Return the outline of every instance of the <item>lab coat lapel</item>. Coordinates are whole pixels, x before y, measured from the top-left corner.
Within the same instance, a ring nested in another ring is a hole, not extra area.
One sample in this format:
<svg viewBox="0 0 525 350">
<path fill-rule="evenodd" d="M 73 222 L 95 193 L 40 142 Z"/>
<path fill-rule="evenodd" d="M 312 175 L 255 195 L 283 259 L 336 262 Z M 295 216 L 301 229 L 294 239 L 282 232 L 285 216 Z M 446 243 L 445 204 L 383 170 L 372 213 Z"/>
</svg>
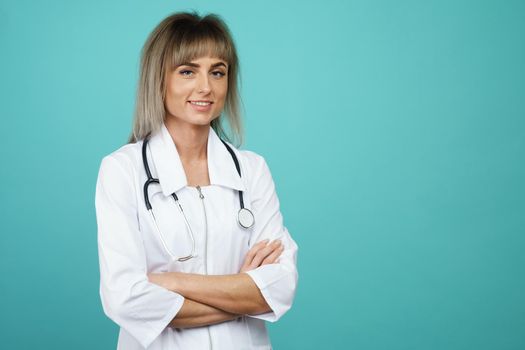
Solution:
<svg viewBox="0 0 525 350">
<path fill-rule="evenodd" d="M 151 137 L 149 142 L 151 154 L 156 172 L 156 176 L 153 172 L 153 177 L 157 176 L 159 180 L 162 191 L 165 196 L 171 195 L 187 185 L 187 180 L 182 163 L 179 156 L 172 138 L 164 124 L 162 124 L 161 128 Z"/>
<path fill-rule="evenodd" d="M 167 196 L 179 190 L 187 185 L 187 180 L 181 160 L 174 143 L 169 132 L 163 123 L 161 127 L 155 134 L 150 137 L 149 146 L 149 159 L 153 160 L 152 172 L 153 177 L 158 177 L 163 194 Z M 211 185 L 218 185 L 242 191 L 246 189 L 244 183 L 237 172 L 233 159 L 228 151 L 214 130 L 210 126 L 207 147 L 208 169 Z M 242 171 L 242 165 L 238 151 L 230 144 L 241 164 L 241 173 Z"/>
</svg>

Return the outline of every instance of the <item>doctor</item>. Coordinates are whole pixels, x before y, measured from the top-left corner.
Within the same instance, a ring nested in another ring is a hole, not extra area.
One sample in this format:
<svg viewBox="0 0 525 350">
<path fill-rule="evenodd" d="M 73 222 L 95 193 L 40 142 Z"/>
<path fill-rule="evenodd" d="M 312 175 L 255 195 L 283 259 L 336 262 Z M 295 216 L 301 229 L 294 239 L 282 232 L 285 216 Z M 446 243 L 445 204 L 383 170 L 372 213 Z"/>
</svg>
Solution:
<svg viewBox="0 0 525 350">
<path fill-rule="evenodd" d="M 96 187 L 96 207 L 100 272 L 100 295 L 104 311 L 120 328 L 118 349 L 272 349 L 264 321 L 276 322 L 292 306 L 298 279 L 296 264 L 297 246 L 284 226 L 272 176 L 264 158 L 253 152 L 237 150 L 228 140 L 222 128 L 224 110 L 233 131 L 240 139 L 239 97 L 237 88 L 238 64 L 234 43 L 225 24 L 215 14 L 202 17 L 192 13 L 176 13 L 163 20 L 148 37 L 142 51 L 135 118 L 130 142 L 102 159 Z"/>
</svg>

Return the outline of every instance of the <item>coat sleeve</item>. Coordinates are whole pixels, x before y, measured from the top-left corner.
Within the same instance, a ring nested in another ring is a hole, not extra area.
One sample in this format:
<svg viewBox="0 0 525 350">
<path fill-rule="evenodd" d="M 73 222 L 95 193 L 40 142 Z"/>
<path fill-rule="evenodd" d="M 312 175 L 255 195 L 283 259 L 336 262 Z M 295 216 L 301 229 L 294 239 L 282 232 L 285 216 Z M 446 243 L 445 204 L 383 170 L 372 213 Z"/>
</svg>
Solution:
<svg viewBox="0 0 525 350">
<path fill-rule="evenodd" d="M 96 188 L 95 202 L 98 232 L 98 247 L 100 271 L 100 295 L 104 312 L 107 316 L 133 336 L 146 349 L 167 326 L 182 306 L 184 299 L 182 295 L 167 290 L 148 281 L 145 250 L 139 229 L 136 192 L 133 179 L 133 169 L 130 162 L 127 158 L 109 155 L 103 159 L 100 168 Z"/>
<path fill-rule="evenodd" d="M 252 175 L 256 179 L 251 187 L 252 199 L 252 210 L 255 217 L 254 229 L 250 242 L 250 246 L 267 238 L 271 240 L 281 239 L 285 249 L 276 263 L 264 265 L 246 272 L 255 282 L 272 311 L 267 313 L 247 316 L 272 322 L 276 321 L 291 308 L 295 295 L 298 278 L 296 263 L 298 247 L 283 224 L 283 218 L 280 210 L 280 206 L 272 176 L 265 160 L 261 156 L 255 155 L 258 160 Z"/>
</svg>

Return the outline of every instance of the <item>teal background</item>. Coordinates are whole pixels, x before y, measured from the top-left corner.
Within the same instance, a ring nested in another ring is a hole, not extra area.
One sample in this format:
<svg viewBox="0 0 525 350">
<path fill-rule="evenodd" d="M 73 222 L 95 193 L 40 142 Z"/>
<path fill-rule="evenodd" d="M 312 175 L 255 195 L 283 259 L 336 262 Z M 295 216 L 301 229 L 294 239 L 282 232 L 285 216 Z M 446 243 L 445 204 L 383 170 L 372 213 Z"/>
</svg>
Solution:
<svg viewBox="0 0 525 350">
<path fill-rule="evenodd" d="M 179 1 L 0 1 L 1 188 L 0 327 L 2 349 L 115 349 L 118 329 L 102 312 L 98 292 L 98 265 L 94 203 L 95 182 L 101 158 L 124 144 L 130 130 L 141 45 L 157 22 L 174 11 L 193 9 L 221 14 L 233 31 L 241 60 L 242 90 L 246 120 L 246 147 L 266 157 L 274 176 L 286 224 L 299 246 L 299 286 L 293 309 L 270 329 L 274 349 L 525 349 L 525 5 L 523 1 Z"/>
</svg>

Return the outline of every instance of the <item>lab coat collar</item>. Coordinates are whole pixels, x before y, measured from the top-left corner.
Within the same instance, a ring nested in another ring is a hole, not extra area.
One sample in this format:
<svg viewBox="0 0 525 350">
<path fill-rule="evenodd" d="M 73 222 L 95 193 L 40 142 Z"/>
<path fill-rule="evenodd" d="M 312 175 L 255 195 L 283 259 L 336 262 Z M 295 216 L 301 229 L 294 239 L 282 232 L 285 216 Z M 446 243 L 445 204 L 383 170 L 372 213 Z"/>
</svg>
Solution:
<svg viewBox="0 0 525 350">
<path fill-rule="evenodd" d="M 161 129 L 151 136 L 149 143 L 150 154 L 149 159 L 153 160 L 154 167 L 157 173 L 152 175 L 159 178 L 161 188 L 163 193 L 167 196 L 179 190 L 187 185 L 187 180 L 181 160 L 175 145 L 165 125 L 163 123 Z M 245 191 L 245 186 L 237 171 L 232 157 L 212 127 L 210 126 L 207 145 L 207 155 L 208 169 L 211 185 L 216 185 L 228 187 L 236 190 Z M 234 149 L 235 154 L 239 157 L 238 152 Z"/>
</svg>

